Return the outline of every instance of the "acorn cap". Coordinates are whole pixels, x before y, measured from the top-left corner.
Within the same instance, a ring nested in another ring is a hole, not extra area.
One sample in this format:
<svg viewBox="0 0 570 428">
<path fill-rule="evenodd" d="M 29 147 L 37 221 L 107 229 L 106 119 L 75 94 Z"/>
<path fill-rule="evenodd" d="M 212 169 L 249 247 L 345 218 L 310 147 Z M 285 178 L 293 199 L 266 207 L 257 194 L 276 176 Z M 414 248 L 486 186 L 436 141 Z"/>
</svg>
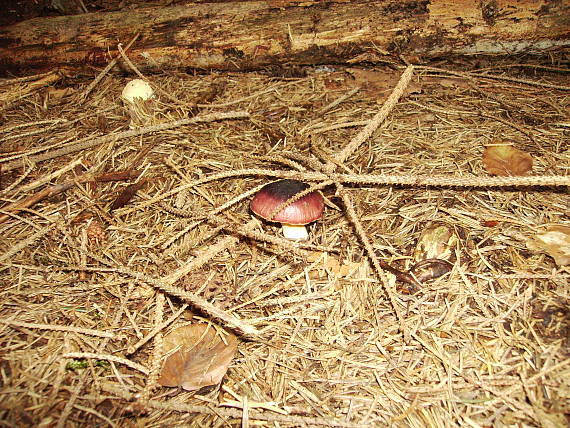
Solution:
<svg viewBox="0 0 570 428">
<path fill-rule="evenodd" d="M 309 188 L 308 184 L 295 180 L 289 179 L 285 179 L 268 184 L 263 187 L 255 196 L 251 201 L 250 207 L 253 212 L 266 220 L 276 222 L 294 225 L 305 225 L 321 218 L 324 210 L 324 203 L 323 198 L 319 192 L 315 191 L 304 196 L 300 199 L 290 204 L 270 218 L 271 214 L 282 204 L 295 195 Z"/>
</svg>

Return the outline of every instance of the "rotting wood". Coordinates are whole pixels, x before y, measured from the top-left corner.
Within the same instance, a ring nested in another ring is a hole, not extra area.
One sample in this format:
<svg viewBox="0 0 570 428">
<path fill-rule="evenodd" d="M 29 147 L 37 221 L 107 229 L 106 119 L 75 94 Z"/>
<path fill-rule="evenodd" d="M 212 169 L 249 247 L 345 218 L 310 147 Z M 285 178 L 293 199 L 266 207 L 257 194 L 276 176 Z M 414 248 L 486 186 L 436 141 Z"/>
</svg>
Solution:
<svg viewBox="0 0 570 428">
<path fill-rule="evenodd" d="M 551 2 L 544 0 L 488 0 L 475 2 L 470 0 L 404 0 L 399 2 L 384 0 L 326 1 L 253 1 L 204 3 L 56 17 L 36 18 L 0 29 L 0 72 L 35 69 L 44 70 L 63 65 L 104 67 L 117 53 L 117 41 L 126 44 L 139 32 L 141 36 L 129 53 L 135 66 L 145 70 L 161 70 L 173 68 L 248 70 L 280 65 L 374 62 L 390 61 L 392 57 L 436 57 L 446 54 L 510 54 L 523 52 L 538 53 L 570 45 L 570 0 Z"/>
</svg>

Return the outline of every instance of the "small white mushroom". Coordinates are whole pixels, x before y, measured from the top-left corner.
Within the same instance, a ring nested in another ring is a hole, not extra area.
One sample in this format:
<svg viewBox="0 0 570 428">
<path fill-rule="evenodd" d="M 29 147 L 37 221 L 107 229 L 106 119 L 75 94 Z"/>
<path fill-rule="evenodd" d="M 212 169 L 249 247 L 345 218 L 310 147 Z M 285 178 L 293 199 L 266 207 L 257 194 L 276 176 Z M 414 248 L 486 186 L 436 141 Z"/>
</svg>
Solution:
<svg viewBox="0 0 570 428">
<path fill-rule="evenodd" d="M 152 116 L 153 104 L 155 97 L 154 91 L 149 83 L 141 79 L 134 79 L 127 83 L 122 92 L 121 97 L 130 116 L 131 117 L 130 128 L 134 128 L 138 126 L 143 126 L 149 123 Z"/>
<path fill-rule="evenodd" d="M 154 91 L 149 83 L 141 79 L 134 79 L 127 83 L 125 87 L 122 92 L 122 98 L 127 101 L 134 102 L 136 98 L 140 98 L 143 102 L 154 97 Z"/>
</svg>

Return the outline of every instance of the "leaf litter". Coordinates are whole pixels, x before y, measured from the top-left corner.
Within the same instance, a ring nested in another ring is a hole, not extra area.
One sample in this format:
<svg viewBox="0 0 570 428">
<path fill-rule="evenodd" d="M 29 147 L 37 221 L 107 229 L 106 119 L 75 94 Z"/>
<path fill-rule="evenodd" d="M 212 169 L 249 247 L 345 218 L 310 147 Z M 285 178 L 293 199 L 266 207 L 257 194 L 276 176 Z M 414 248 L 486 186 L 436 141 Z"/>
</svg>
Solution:
<svg viewBox="0 0 570 428">
<path fill-rule="evenodd" d="M 272 426 L 540 426 L 542 422 L 560 423 L 568 418 L 570 325 L 568 272 L 556 249 L 529 250 L 526 243 L 553 225 L 569 228 L 567 183 L 570 167 L 566 115 L 569 110 L 565 72 L 534 64 L 520 64 L 514 57 L 506 73 L 499 58 L 495 68 L 481 72 L 467 62 L 458 69 L 419 67 L 380 127 L 350 149 L 341 161 L 338 156 L 374 116 L 404 70 L 367 69 L 351 83 L 341 66 L 293 79 L 254 73 L 164 74 L 149 78 L 174 99 L 158 95 L 150 127 L 132 129 L 119 97 L 127 77 L 106 73 L 89 91 L 91 80 L 66 78 L 75 91 L 52 93 L 58 108 L 44 104 L 45 94 L 38 90 L 61 80 L 57 73 L 37 77 L 37 84 L 3 86 L 0 134 L 2 179 L 0 342 L 1 420 L 9 425 L 83 426 L 104 423 L 113 426 L 238 425 L 244 421 Z M 253 221 L 247 207 L 253 189 L 277 178 L 295 178 L 318 184 L 333 181 L 320 189 L 329 200 L 324 219 L 311 226 L 311 240 L 305 246 L 282 242 L 275 227 Z M 171 375 L 182 388 L 174 390 L 160 386 L 162 368 L 172 349 L 167 331 L 206 320 L 236 335 L 239 354 L 229 361 L 229 348 L 207 348 L 206 359 L 223 358 L 211 387 L 196 391 L 200 384 Z M 377 269 L 374 257 L 405 273 L 425 257 L 413 256 L 429 223 L 453 227 L 454 242 L 440 234 L 431 241 L 434 255 L 451 264 L 451 268 L 427 276 L 421 287 L 406 293 L 392 275 Z M 532 171 L 509 170 L 522 162 L 499 156 L 498 177 L 483 162 L 484 149 L 497 143 L 497 136 L 533 158 Z M 143 172 L 145 187 L 129 189 L 119 207 L 108 210 L 124 188 Z M 72 372 L 65 368 L 70 361 L 86 361 Z M 90 94 L 78 103 L 73 92 Z M 540 82 L 554 83 L 546 92 Z M 164 201 L 180 211 L 165 209 Z"/>
</svg>

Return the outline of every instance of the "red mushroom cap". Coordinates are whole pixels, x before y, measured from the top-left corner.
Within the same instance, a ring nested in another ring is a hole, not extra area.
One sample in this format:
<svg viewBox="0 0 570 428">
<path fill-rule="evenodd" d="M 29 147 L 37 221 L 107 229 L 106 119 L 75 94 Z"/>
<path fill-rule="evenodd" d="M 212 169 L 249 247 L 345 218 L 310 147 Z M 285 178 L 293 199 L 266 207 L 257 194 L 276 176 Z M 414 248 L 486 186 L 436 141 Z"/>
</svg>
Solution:
<svg viewBox="0 0 570 428">
<path fill-rule="evenodd" d="M 250 207 L 253 212 L 266 220 L 271 221 L 294 225 L 305 225 L 321 218 L 324 208 L 324 203 L 322 195 L 316 191 L 309 193 L 298 200 L 290 204 L 270 218 L 271 214 L 282 204 L 295 195 L 308 188 L 308 184 L 295 180 L 285 179 L 268 184 L 263 187 L 255 196 L 251 201 Z"/>
</svg>

